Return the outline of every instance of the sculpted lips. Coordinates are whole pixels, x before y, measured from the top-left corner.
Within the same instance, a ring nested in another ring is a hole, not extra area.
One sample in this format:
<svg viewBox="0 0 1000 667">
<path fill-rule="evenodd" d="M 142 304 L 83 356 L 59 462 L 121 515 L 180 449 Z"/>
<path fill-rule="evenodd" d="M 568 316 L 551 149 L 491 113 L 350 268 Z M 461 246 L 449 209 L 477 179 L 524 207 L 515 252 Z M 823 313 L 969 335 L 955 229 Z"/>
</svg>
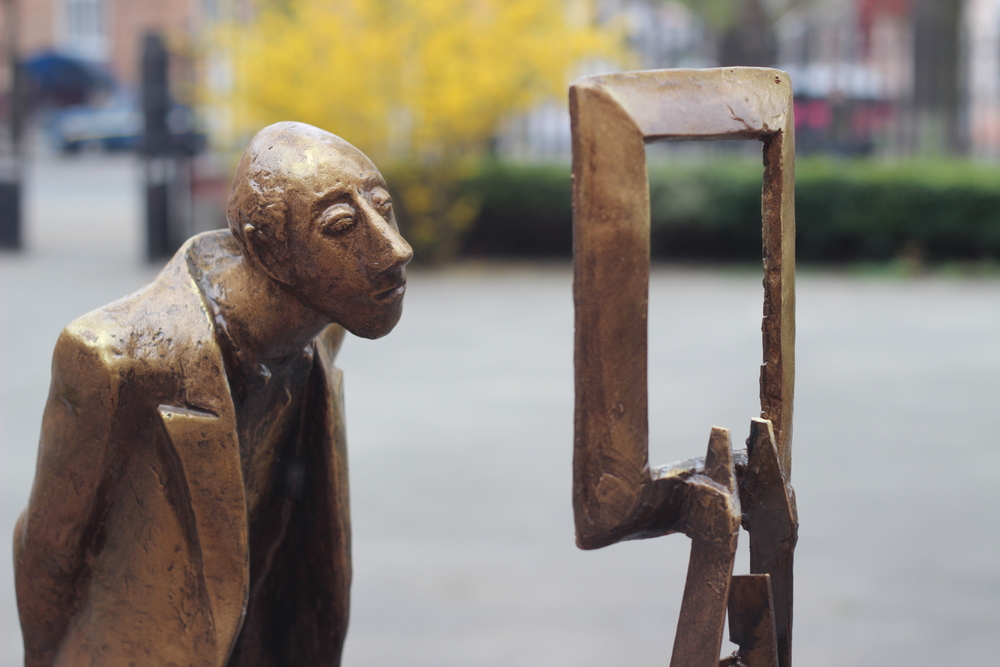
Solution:
<svg viewBox="0 0 1000 667">
<path fill-rule="evenodd" d="M 404 294 L 406 285 L 406 277 L 404 269 L 401 266 L 384 272 L 379 276 L 383 285 L 390 284 L 394 286 L 379 292 L 374 295 L 374 301 L 379 302 L 386 302 L 399 298 Z"/>
<path fill-rule="evenodd" d="M 406 285 L 405 279 L 396 286 L 378 293 L 374 296 L 376 301 L 387 301 L 402 296 L 405 291 Z"/>
</svg>

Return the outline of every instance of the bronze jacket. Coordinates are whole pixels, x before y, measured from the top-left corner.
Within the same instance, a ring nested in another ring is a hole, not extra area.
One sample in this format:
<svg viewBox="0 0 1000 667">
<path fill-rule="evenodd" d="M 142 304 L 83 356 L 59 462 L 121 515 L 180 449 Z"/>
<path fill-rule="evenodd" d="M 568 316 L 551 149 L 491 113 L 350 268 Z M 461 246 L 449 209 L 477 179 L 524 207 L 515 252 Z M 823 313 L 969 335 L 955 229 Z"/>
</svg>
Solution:
<svg viewBox="0 0 1000 667">
<path fill-rule="evenodd" d="M 195 276 L 215 262 L 232 261 L 238 249 L 228 232 L 212 232 L 192 238 L 150 284 L 134 293 L 73 321 L 60 335 L 54 351 L 51 388 L 44 413 L 35 481 L 28 505 L 15 528 L 16 588 L 28 666 L 117 667 L 338 666 L 347 621 L 350 578 L 350 533 L 341 372 L 332 365 L 345 332 L 335 324 L 318 337 L 306 397 L 307 405 L 294 448 L 280 459 L 276 475 L 297 476 L 296 493 L 276 493 L 251 545 L 234 408 L 219 340 Z"/>
</svg>

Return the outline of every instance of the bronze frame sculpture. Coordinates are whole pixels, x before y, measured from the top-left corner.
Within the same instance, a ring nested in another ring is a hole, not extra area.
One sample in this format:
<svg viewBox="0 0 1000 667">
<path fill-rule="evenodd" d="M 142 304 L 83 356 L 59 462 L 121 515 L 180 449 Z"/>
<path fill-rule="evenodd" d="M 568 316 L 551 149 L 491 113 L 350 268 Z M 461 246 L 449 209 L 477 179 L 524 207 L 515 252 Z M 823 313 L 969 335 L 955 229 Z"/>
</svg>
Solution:
<svg viewBox="0 0 1000 667">
<path fill-rule="evenodd" d="M 794 129 L 791 85 L 787 73 L 765 68 L 726 68 L 710 70 L 666 70 L 612 74 L 581 79 L 569 89 L 573 142 L 574 296 L 576 317 L 575 374 L 576 393 L 573 496 L 578 547 L 593 550 L 620 541 L 683 532 L 692 538 L 691 556 L 671 663 L 672 667 L 710 667 L 718 664 L 727 607 L 732 641 L 740 646 L 739 653 L 723 662 L 759 667 L 791 666 L 792 557 L 798 529 L 794 495 L 789 484 L 794 380 Z M 747 455 L 732 453 L 727 429 L 712 428 L 707 457 L 672 468 L 651 468 L 648 461 L 647 340 L 650 220 L 645 144 L 656 141 L 747 139 L 763 141 L 764 181 L 762 196 L 764 282 L 763 351 L 760 379 L 761 417 L 752 421 Z M 751 576 L 732 577 L 738 530 L 741 524 L 750 532 Z"/>
</svg>

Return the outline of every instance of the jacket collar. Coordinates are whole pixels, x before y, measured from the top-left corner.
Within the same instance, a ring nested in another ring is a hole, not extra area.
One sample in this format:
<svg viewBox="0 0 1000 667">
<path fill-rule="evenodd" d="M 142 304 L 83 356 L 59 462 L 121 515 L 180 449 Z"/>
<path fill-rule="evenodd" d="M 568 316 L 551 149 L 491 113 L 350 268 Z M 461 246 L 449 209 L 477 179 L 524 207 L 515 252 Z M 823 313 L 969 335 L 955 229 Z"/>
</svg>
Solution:
<svg viewBox="0 0 1000 667">
<path fill-rule="evenodd" d="M 173 274 L 174 288 L 186 292 L 185 304 L 176 315 L 182 317 L 188 345 L 196 349 L 181 351 L 185 362 L 176 366 L 183 374 L 183 405 L 159 405 L 158 414 L 184 475 L 179 483 L 189 504 L 194 525 L 192 551 L 198 561 L 193 564 L 198 576 L 203 603 L 207 603 L 207 616 L 216 651 L 215 664 L 224 665 L 239 631 L 246 608 L 249 586 L 249 551 L 245 494 L 235 412 L 222 353 L 204 296 L 198 284 L 196 261 L 213 260 L 212 239 L 202 235 L 188 241 L 163 274 Z"/>
<path fill-rule="evenodd" d="M 191 509 L 193 544 L 201 591 L 209 609 L 210 634 L 215 638 L 216 664 L 224 665 L 233 647 L 246 613 L 249 589 L 248 519 L 234 405 L 218 336 L 197 277 L 208 263 L 230 260 L 233 250 L 228 232 L 210 232 L 190 239 L 163 273 L 173 275 L 174 285 L 191 295 L 183 300 L 192 306 L 180 309 L 190 341 L 198 341 L 192 370 L 185 366 L 183 405 L 159 405 L 158 414 L 183 472 L 182 484 Z M 341 374 L 332 365 L 345 332 L 340 326 L 333 325 L 323 332 L 315 342 L 314 368 L 328 388 L 324 393 L 326 422 L 321 431 L 326 442 L 328 470 L 322 471 L 332 489 L 329 499 L 331 515 L 337 519 L 329 529 L 340 538 L 333 559 L 337 587 L 346 591 L 350 581 L 350 539 L 346 450 L 342 413 Z"/>
</svg>

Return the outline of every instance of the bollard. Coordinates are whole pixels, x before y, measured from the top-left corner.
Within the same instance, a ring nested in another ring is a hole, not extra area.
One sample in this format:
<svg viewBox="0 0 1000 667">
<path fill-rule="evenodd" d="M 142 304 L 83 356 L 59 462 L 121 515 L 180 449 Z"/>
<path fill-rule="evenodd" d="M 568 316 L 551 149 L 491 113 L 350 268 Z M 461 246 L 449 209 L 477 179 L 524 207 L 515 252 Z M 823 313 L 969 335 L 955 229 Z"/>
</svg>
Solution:
<svg viewBox="0 0 1000 667">
<path fill-rule="evenodd" d="M 179 173 L 184 173 L 178 163 L 181 159 L 173 149 L 168 121 L 171 104 L 168 69 L 169 57 L 160 35 L 151 33 L 144 36 L 142 58 L 142 100 L 144 123 L 142 146 L 145 179 L 147 260 L 156 261 L 170 257 L 188 235 L 174 228 L 185 225 L 179 219 L 183 214 L 178 205 L 177 188 L 182 185 L 177 183 Z"/>
<path fill-rule="evenodd" d="M 6 28 L 7 56 L 11 84 L 8 101 L 8 144 L 6 153 L 0 160 L 0 248 L 17 250 L 22 247 L 21 144 L 24 116 L 24 79 L 18 52 L 19 13 L 17 3 L 12 0 L 5 0 L 3 16 Z"/>
</svg>

